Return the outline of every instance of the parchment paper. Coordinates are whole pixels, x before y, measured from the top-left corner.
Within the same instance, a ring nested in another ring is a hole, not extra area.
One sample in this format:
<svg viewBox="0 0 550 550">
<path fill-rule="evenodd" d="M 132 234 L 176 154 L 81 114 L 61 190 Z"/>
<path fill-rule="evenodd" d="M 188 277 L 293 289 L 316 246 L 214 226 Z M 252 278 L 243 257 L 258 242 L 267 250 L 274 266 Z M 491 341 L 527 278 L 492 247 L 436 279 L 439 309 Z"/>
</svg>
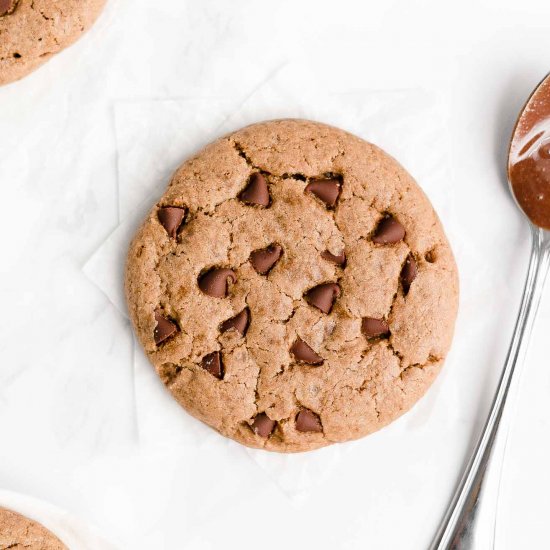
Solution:
<svg viewBox="0 0 550 550">
<path fill-rule="evenodd" d="M 453 227 L 452 187 L 448 185 L 446 131 L 436 99 L 421 90 L 359 91 L 342 94 L 324 94 L 320 85 L 297 73 L 292 66 L 286 66 L 254 92 L 237 109 L 231 100 L 216 98 L 185 98 L 172 100 L 119 102 L 114 105 L 118 159 L 119 211 L 121 223 L 84 266 L 85 273 L 108 297 L 123 316 L 127 317 L 123 292 L 123 272 L 127 248 L 130 240 L 146 213 L 162 193 L 176 167 L 204 145 L 225 133 L 257 121 L 287 117 L 312 119 L 338 126 L 380 146 L 396 158 L 410 171 L 430 198 L 448 231 Z M 234 445 L 185 413 L 166 391 L 139 346 L 134 344 L 134 363 L 136 416 L 140 445 L 153 448 L 165 448 L 192 445 Z M 284 493 L 297 502 L 336 470 L 342 453 L 349 452 L 362 442 L 355 442 L 297 455 L 285 455 L 249 449 L 247 453 L 278 485 Z M 423 401 L 406 416 L 406 420 L 384 430 L 381 436 L 421 430 L 426 423 L 444 423 L 449 419 L 430 417 L 430 408 L 437 398 L 437 385 Z M 457 396 L 447 395 L 450 405 Z M 454 407 L 449 407 L 448 414 L 453 415 Z"/>
</svg>

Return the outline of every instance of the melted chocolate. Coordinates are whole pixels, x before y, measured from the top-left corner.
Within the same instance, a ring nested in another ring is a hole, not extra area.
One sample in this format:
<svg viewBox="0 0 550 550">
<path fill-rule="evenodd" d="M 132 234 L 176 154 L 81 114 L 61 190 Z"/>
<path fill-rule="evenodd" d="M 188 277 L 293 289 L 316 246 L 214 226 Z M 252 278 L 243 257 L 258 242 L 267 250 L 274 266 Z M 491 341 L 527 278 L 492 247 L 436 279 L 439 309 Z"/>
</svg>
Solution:
<svg viewBox="0 0 550 550">
<path fill-rule="evenodd" d="M 520 206 L 533 224 L 546 229 L 550 229 L 550 74 L 539 86 L 528 101 L 518 121 L 512 138 L 508 171 L 510 180 L 515 197 Z"/>
</svg>

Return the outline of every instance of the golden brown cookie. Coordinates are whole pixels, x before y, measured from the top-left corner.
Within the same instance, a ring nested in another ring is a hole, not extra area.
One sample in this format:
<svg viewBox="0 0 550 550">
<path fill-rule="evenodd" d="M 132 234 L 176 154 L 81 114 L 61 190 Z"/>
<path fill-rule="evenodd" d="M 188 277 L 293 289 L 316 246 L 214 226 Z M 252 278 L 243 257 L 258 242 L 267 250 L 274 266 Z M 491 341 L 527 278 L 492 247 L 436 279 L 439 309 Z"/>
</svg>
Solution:
<svg viewBox="0 0 550 550">
<path fill-rule="evenodd" d="M 45 62 L 54 54 L 62 50 L 77 40 L 85 31 L 89 29 L 99 14 L 106 0 L 0 0 L 0 86 L 22 78 Z"/>
<path fill-rule="evenodd" d="M 67 548 L 59 539 L 43 526 L 38 523 L 15 512 L 0 507 L 0 550 L 10 549 L 17 550 L 67 550 Z"/>
<path fill-rule="evenodd" d="M 255 124 L 218 140 L 179 167 L 163 197 L 153 208 L 129 248 L 125 288 L 130 314 L 137 336 L 158 373 L 175 398 L 194 416 L 242 444 L 283 452 L 303 451 L 365 436 L 399 417 L 423 395 L 440 370 L 451 343 L 458 302 L 457 270 L 449 244 L 431 204 L 409 174 L 397 162 L 375 146 L 341 130 L 323 124 L 301 120 L 280 120 Z"/>
</svg>

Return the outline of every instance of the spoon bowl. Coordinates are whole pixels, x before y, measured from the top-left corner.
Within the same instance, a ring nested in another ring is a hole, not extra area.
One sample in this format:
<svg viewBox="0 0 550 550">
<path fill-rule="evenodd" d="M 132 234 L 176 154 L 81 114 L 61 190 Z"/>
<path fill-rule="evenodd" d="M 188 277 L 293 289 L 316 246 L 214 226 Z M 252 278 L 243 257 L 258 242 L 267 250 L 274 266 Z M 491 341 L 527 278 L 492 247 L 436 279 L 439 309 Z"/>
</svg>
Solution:
<svg viewBox="0 0 550 550">
<path fill-rule="evenodd" d="M 550 72 L 537 86 L 525 104 L 516 122 L 510 142 L 507 171 L 510 190 L 520 208 L 533 224 L 544 229 L 550 229 Z"/>
</svg>

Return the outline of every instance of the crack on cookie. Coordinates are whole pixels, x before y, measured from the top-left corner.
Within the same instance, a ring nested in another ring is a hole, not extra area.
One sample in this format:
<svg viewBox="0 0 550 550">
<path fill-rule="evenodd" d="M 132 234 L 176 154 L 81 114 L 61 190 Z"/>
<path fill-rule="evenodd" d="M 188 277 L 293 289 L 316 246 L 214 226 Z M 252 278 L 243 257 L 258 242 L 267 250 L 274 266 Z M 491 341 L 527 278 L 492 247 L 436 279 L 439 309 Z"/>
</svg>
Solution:
<svg viewBox="0 0 550 550">
<path fill-rule="evenodd" d="M 259 387 L 262 370 L 262 366 L 258 365 L 258 370 L 254 387 L 254 403 L 257 414 L 259 411 L 258 402 L 260 398 L 259 391 Z"/>
<path fill-rule="evenodd" d="M 388 347 L 392 352 L 399 360 L 400 364 L 400 368 L 403 368 L 403 362 L 404 360 L 402 354 L 395 349 L 393 345 L 393 336 L 391 332 L 391 322 L 395 305 L 400 292 L 404 294 L 401 282 L 399 277 L 396 288 L 389 311 L 386 317 L 390 327 L 390 335 L 387 339 Z M 407 249 L 407 254 L 404 255 L 404 259 L 401 266 L 399 273 L 401 273 L 409 255 L 412 251 L 406 242 Z"/>
<path fill-rule="evenodd" d="M 257 368 L 257 372 L 256 377 L 254 388 L 254 404 L 257 414 L 258 412 L 258 402 L 260 398 L 259 391 L 260 379 L 262 375 L 264 362 L 258 361 L 254 358 L 254 362 Z M 244 299 L 246 306 L 251 313 L 252 310 L 248 301 L 249 293 L 247 293 Z M 253 354 L 252 350 L 247 346 L 247 353 L 250 358 Z M 249 326 L 252 322 L 252 314 L 250 313 Z"/>
<path fill-rule="evenodd" d="M 381 416 L 379 404 L 378 394 L 377 392 L 372 394 L 371 393 L 371 397 L 376 415 L 377 422 L 380 423 L 380 418 Z"/>
<path fill-rule="evenodd" d="M 427 359 L 425 363 L 417 363 L 406 366 L 399 374 L 400 379 L 403 381 L 405 375 L 409 370 L 413 369 L 417 369 L 422 370 L 431 365 L 435 365 L 439 363 L 444 360 L 444 358 L 440 358 L 430 354 Z"/>
<path fill-rule="evenodd" d="M 407 367 L 403 367 L 404 361 L 404 356 L 398 351 L 394 348 L 393 343 L 390 335 L 390 339 L 383 340 L 387 343 L 388 350 L 389 349 L 394 356 L 398 359 L 400 368 L 402 370 Z"/>
<path fill-rule="evenodd" d="M 345 156 L 345 151 L 342 149 L 341 151 L 339 147 L 339 149 L 338 152 L 330 157 L 330 163 L 333 164 L 337 158 Z"/>
<path fill-rule="evenodd" d="M 300 181 L 305 182 L 307 181 L 307 177 L 304 175 L 300 173 L 284 173 L 280 176 L 282 180 L 283 179 L 292 179 Z"/>
<path fill-rule="evenodd" d="M 244 159 L 249 167 L 260 172 L 265 175 L 276 175 L 260 167 L 253 162 L 251 158 L 248 154 L 243 146 L 238 142 L 233 139 L 229 139 L 240 157 Z"/>
</svg>

